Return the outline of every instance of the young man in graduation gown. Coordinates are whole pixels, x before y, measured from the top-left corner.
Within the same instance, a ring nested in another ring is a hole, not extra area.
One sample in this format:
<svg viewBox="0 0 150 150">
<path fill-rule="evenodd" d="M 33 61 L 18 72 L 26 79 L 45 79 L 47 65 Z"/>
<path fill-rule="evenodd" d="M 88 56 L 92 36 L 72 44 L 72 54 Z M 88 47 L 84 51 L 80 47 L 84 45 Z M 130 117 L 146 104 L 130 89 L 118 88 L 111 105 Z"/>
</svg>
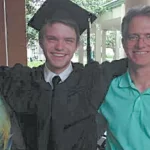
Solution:
<svg viewBox="0 0 150 150">
<path fill-rule="evenodd" d="M 77 63 L 72 63 L 71 59 L 78 47 L 80 34 L 87 28 L 88 12 L 82 9 L 71 1 L 61 0 L 50 0 L 45 2 L 32 19 L 31 18 L 30 25 L 39 31 L 39 42 L 46 58 L 45 64 L 36 68 L 31 69 L 18 64 L 9 70 L 3 72 L 3 85 L 1 91 L 10 106 L 16 114 L 24 139 L 25 146 L 27 150 L 96 150 L 97 134 L 97 128 L 96 119 L 97 109 L 101 103 L 107 91 L 107 89 L 111 81 L 114 77 L 123 73 L 126 71 L 126 61 L 124 60 L 116 61 L 112 63 L 105 63 L 101 65 L 95 62 L 90 64 L 85 67 L 81 64 Z"/>
</svg>

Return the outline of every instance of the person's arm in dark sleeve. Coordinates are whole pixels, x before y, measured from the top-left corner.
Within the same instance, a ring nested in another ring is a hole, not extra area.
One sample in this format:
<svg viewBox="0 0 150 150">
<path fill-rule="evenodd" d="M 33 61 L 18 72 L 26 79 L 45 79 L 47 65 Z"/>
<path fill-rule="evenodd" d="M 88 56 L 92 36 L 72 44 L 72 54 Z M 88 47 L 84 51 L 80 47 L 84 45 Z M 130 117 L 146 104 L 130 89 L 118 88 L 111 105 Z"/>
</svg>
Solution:
<svg viewBox="0 0 150 150">
<path fill-rule="evenodd" d="M 104 62 L 100 65 L 101 71 L 100 75 L 101 77 L 100 81 L 99 81 L 101 92 L 100 91 L 101 95 L 101 100 L 100 98 L 101 102 L 99 104 L 100 106 L 105 97 L 107 93 L 109 87 L 113 79 L 119 76 L 120 76 L 126 72 L 128 67 L 128 59 L 126 58 L 122 58 L 124 59 L 116 60 L 115 60 L 111 62 Z M 97 84 L 93 85 L 96 86 L 96 85 Z M 98 84 L 97 85 L 98 87 Z"/>
<path fill-rule="evenodd" d="M 101 64 L 100 66 L 103 70 L 103 74 L 107 76 L 106 77 L 105 79 L 109 80 L 108 81 L 113 79 L 114 78 L 118 76 L 120 76 L 126 72 L 128 67 L 128 59 L 126 58 L 122 58 L 124 59 L 115 60 L 111 62 L 106 61 Z"/>
<path fill-rule="evenodd" d="M 6 66 L 0 66 L 0 90 L 2 87 L 4 82 L 7 72 L 10 68 Z"/>
<path fill-rule="evenodd" d="M 110 63 L 111 62 L 105 62 L 101 64 L 97 63 L 99 62 L 94 62 L 85 66 L 84 75 L 86 79 L 87 77 L 87 82 L 86 80 L 88 92 L 87 93 L 88 100 L 90 104 L 92 112 L 93 113 L 96 115 L 96 119 L 97 125 L 96 129 L 98 139 L 100 139 L 100 138 L 106 129 L 107 122 L 106 121 L 101 114 L 98 113 L 98 109 L 103 102 L 108 90 L 109 86 L 114 78 L 123 74 L 127 71 L 127 59 L 120 59 L 122 60 L 117 60 Z M 98 142 L 97 144 L 99 144 Z M 98 141 L 99 143 L 99 140 Z"/>
<path fill-rule="evenodd" d="M 123 58 L 125 59 L 116 60 L 111 62 L 104 62 L 101 64 L 100 64 L 97 62 L 93 62 L 85 66 L 84 73 L 85 78 L 87 86 L 88 92 L 87 92 L 89 100 L 94 111 L 97 111 L 100 106 L 102 103 L 108 90 L 109 86 L 114 78 L 123 74 L 127 71 L 128 62 L 127 58 Z"/>
<path fill-rule="evenodd" d="M 6 101 L 14 111 L 19 112 L 28 112 L 34 109 L 35 107 L 35 102 L 36 90 L 33 88 L 32 83 L 31 68 L 24 66 L 20 64 L 16 64 L 16 65 L 8 69 L 5 69 L 2 73 L 3 80 L 2 78 L 1 81 L 0 91 L 1 93 L 2 94 Z"/>
</svg>

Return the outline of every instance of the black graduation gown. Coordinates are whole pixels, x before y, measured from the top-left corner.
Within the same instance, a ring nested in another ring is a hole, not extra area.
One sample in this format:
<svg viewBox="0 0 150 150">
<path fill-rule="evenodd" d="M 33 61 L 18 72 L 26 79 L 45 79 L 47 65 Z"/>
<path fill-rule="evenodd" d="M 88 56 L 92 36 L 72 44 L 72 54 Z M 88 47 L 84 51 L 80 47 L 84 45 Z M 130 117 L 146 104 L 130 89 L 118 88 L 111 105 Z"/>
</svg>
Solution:
<svg viewBox="0 0 150 150">
<path fill-rule="evenodd" d="M 1 92 L 4 96 L 7 102 L 10 106 L 15 114 L 22 132 L 23 139 L 26 146 L 26 150 L 47 150 L 49 135 L 49 131 L 51 127 L 50 118 L 52 116 L 53 120 L 52 125 L 53 123 L 54 138 L 56 142 L 56 150 L 96 150 L 97 134 L 97 130 L 96 119 L 97 109 L 102 102 L 108 89 L 110 83 L 113 78 L 121 74 L 126 71 L 126 61 L 123 60 L 120 68 L 120 62 L 116 62 L 111 64 L 105 63 L 101 66 L 95 62 L 85 67 L 79 64 L 73 64 L 73 71 L 69 77 L 62 83 L 57 86 L 55 92 L 55 96 L 52 101 L 52 89 L 49 83 L 45 83 L 43 72 L 43 66 L 31 69 L 27 67 L 21 65 L 17 65 L 12 68 L 8 71 L 6 71 L 1 74 L 5 82 L 1 82 Z M 53 109 L 51 114 L 51 104 Z"/>
</svg>

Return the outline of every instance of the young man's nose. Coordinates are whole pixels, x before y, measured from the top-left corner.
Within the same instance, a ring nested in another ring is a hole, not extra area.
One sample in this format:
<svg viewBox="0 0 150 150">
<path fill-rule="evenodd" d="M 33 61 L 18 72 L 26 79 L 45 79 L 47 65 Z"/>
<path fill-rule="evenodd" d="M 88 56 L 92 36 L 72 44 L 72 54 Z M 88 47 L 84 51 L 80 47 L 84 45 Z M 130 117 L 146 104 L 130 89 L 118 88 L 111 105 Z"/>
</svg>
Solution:
<svg viewBox="0 0 150 150">
<path fill-rule="evenodd" d="M 57 41 L 56 48 L 56 49 L 61 50 L 62 50 L 64 46 L 64 42 L 62 41 Z"/>
</svg>

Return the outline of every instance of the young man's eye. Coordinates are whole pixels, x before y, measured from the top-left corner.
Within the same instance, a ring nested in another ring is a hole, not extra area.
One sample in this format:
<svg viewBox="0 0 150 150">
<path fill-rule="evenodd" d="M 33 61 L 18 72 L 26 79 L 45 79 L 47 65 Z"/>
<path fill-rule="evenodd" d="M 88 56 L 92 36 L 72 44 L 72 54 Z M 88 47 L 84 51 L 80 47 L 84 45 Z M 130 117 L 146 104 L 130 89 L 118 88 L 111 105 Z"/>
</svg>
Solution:
<svg viewBox="0 0 150 150">
<path fill-rule="evenodd" d="M 54 37 L 47 37 L 47 40 L 50 41 L 55 41 L 58 40 Z"/>
<path fill-rule="evenodd" d="M 74 43 L 74 40 L 72 39 L 66 39 L 65 41 L 68 43 Z"/>
<path fill-rule="evenodd" d="M 53 41 L 57 40 L 54 38 L 48 38 L 48 40 Z"/>
</svg>

